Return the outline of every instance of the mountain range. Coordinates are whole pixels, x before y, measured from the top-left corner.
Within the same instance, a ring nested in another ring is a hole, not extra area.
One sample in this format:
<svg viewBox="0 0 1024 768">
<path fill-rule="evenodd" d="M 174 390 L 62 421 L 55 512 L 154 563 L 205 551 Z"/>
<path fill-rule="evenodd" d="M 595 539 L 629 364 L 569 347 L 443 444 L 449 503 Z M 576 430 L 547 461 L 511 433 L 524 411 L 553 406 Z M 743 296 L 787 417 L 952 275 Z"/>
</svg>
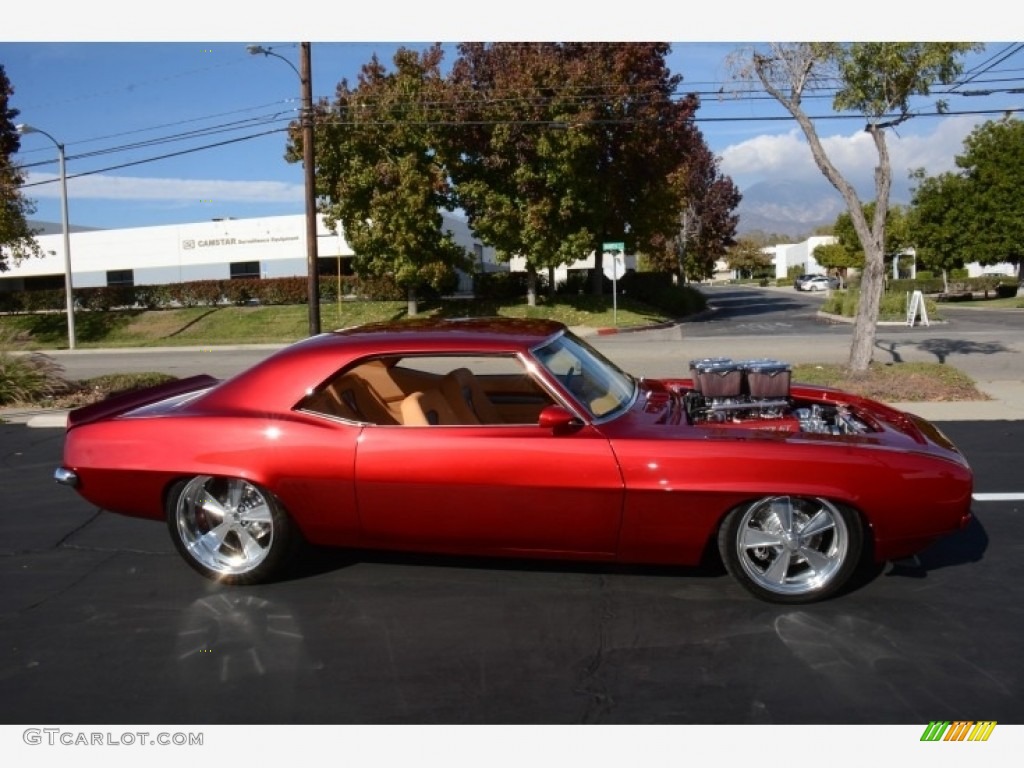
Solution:
<svg viewBox="0 0 1024 768">
<path fill-rule="evenodd" d="M 755 183 L 742 191 L 742 198 L 737 210 L 739 217 L 737 232 L 740 236 L 753 232 L 772 233 L 797 239 L 812 233 L 818 226 L 834 224 L 838 215 L 846 210 L 845 203 L 837 191 L 823 179 L 810 183 L 791 181 L 764 181 Z"/>
</svg>

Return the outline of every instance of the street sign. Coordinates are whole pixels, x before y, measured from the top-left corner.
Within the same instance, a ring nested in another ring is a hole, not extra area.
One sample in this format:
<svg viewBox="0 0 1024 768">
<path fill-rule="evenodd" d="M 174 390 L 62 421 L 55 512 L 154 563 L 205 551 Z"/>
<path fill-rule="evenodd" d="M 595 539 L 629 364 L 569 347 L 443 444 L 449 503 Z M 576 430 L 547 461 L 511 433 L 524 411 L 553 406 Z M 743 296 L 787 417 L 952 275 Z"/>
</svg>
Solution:
<svg viewBox="0 0 1024 768">
<path fill-rule="evenodd" d="M 617 327 L 617 282 L 625 273 L 625 246 L 623 242 L 602 243 L 602 250 L 604 254 L 603 263 L 603 271 L 605 276 L 612 281 L 613 311 L 613 322 Z"/>
<path fill-rule="evenodd" d="M 615 281 L 622 278 L 625 273 L 625 248 L 624 243 L 619 242 L 602 243 L 602 249 L 604 253 L 603 266 L 603 272 L 608 279 Z"/>
</svg>

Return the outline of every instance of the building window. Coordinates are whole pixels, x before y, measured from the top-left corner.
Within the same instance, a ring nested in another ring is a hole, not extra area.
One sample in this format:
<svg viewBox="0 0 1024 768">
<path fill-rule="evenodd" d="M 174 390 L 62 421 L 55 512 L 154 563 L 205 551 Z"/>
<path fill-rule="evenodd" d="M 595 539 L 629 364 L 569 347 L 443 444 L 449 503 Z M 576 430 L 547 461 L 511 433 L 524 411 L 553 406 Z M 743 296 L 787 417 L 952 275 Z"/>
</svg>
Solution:
<svg viewBox="0 0 1024 768">
<path fill-rule="evenodd" d="M 108 270 L 106 273 L 106 282 L 108 287 L 134 287 L 134 274 L 132 269 L 126 269 L 124 270 Z"/>
<path fill-rule="evenodd" d="M 234 262 L 230 264 L 230 279 L 260 279 L 260 261 L 252 261 L 250 262 Z"/>
</svg>

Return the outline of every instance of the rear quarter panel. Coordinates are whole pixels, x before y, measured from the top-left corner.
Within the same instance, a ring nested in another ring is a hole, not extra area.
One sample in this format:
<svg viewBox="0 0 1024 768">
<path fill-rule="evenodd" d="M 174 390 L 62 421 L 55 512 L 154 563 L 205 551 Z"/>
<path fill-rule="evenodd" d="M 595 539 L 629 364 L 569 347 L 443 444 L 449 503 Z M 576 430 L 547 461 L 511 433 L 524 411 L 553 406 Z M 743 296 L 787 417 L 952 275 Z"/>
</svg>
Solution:
<svg viewBox="0 0 1024 768">
<path fill-rule="evenodd" d="M 126 515 L 163 520 L 166 490 L 176 479 L 202 474 L 237 476 L 256 482 L 277 496 L 307 539 L 314 543 L 354 543 L 358 529 L 352 477 L 355 445 L 361 426 L 300 413 L 281 416 L 239 413 L 231 415 L 187 415 L 159 418 L 120 418 L 88 424 L 70 430 L 65 439 L 64 465 L 79 474 L 78 493 L 101 508 Z"/>
</svg>

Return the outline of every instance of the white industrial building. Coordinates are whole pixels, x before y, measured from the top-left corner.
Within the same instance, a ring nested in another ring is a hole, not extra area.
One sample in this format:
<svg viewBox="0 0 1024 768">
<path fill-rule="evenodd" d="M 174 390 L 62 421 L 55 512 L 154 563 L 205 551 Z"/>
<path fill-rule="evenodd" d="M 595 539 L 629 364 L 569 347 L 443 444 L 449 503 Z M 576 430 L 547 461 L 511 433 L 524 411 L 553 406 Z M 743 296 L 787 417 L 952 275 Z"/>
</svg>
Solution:
<svg viewBox="0 0 1024 768">
<path fill-rule="evenodd" d="M 73 283 L 76 288 L 112 286 L 166 284 L 208 279 L 293 277 L 306 275 L 306 222 L 304 214 L 246 219 L 223 219 L 195 223 L 108 230 L 72 230 L 69 236 Z M 26 259 L 0 274 L 0 291 L 41 287 L 64 287 L 64 255 L 63 234 L 50 226 L 36 238 L 45 256 Z M 478 271 L 495 271 L 508 269 L 496 261 L 494 251 L 473 237 L 465 220 L 445 213 L 444 226 L 473 257 Z M 333 274 L 343 266 L 342 261 L 354 254 L 342 235 L 327 229 L 322 216 L 318 216 L 318 251 L 322 273 Z M 472 277 L 463 274 L 459 290 L 472 290 Z"/>
<path fill-rule="evenodd" d="M 569 265 L 563 264 L 554 269 L 554 280 L 556 285 L 565 282 L 571 273 L 591 270 L 595 268 L 595 255 L 592 251 L 586 258 L 575 261 Z M 619 255 L 614 257 L 609 254 L 605 254 L 602 259 L 602 264 L 606 274 L 610 275 L 612 258 L 618 258 L 623 270 L 636 270 L 636 255 Z M 519 256 L 514 256 L 508 261 L 508 266 L 511 272 L 526 272 L 527 266 L 525 257 Z M 546 275 L 548 270 L 544 269 L 539 271 Z"/>
<path fill-rule="evenodd" d="M 838 239 L 833 236 L 812 236 L 802 242 L 794 244 L 778 244 L 764 250 L 773 252 L 776 280 L 784 280 L 788 277 L 790 268 L 799 266 L 802 274 L 825 274 L 826 270 L 816 261 L 813 254 L 815 249 L 821 245 L 829 245 L 837 243 Z"/>
<path fill-rule="evenodd" d="M 818 246 L 838 243 L 838 238 L 831 236 L 813 236 L 800 243 L 794 244 L 779 244 L 763 249 L 773 256 L 777 280 L 786 280 L 790 268 L 799 267 L 802 274 L 824 274 L 828 271 L 818 263 L 814 257 L 814 251 Z M 916 278 L 917 267 L 915 250 L 910 248 L 892 258 L 891 273 L 892 279 L 899 279 L 902 268 L 905 277 Z M 985 274 L 1002 275 L 1012 278 L 1016 274 L 1014 264 L 1004 263 L 984 266 L 975 261 L 964 265 L 969 277 L 976 277 Z"/>
<path fill-rule="evenodd" d="M 72 227 L 69 234 L 73 282 L 75 288 L 163 284 L 212 279 L 296 277 L 307 275 L 305 218 L 304 214 L 243 219 L 228 218 L 194 223 L 122 229 L 92 229 Z M 44 256 L 15 263 L 8 259 L 9 271 L 0 272 L 0 291 L 17 291 L 35 288 L 62 288 L 64 284 L 64 250 L 61 227 L 46 223 L 36 237 Z M 474 237 L 465 219 L 444 212 L 444 227 L 472 257 L 477 272 L 525 271 L 525 260 L 515 256 L 508 264 L 497 261 L 495 250 Z M 778 244 L 764 249 L 773 257 L 776 279 L 785 281 L 791 268 L 799 267 L 801 273 L 824 274 L 826 270 L 813 258 L 814 248 L 838 242 L 833 236 L 815 236 L 796 244 Z M 351 273 L 342 263 L 354 253 L 342 235 L 327 228 L 322 216 L 318 216 L 318 251 L 322 274 Z M 594 268 L 594 256 L 556 269 L 556 283 L 565 280 L 570 271 Z M 461 274 L 459 292 L 472 292 L 472 275 Z M 1003 264 L 984 268 L 986 272 L 998 271 L 1013 276 L 1014 265 Z M 626 255 L 625 269 L 635 269 L 635 255 Z M 968 264 L 970 275 L 982 274 L 983 268 L 976 264 Z"/>
</svg>

